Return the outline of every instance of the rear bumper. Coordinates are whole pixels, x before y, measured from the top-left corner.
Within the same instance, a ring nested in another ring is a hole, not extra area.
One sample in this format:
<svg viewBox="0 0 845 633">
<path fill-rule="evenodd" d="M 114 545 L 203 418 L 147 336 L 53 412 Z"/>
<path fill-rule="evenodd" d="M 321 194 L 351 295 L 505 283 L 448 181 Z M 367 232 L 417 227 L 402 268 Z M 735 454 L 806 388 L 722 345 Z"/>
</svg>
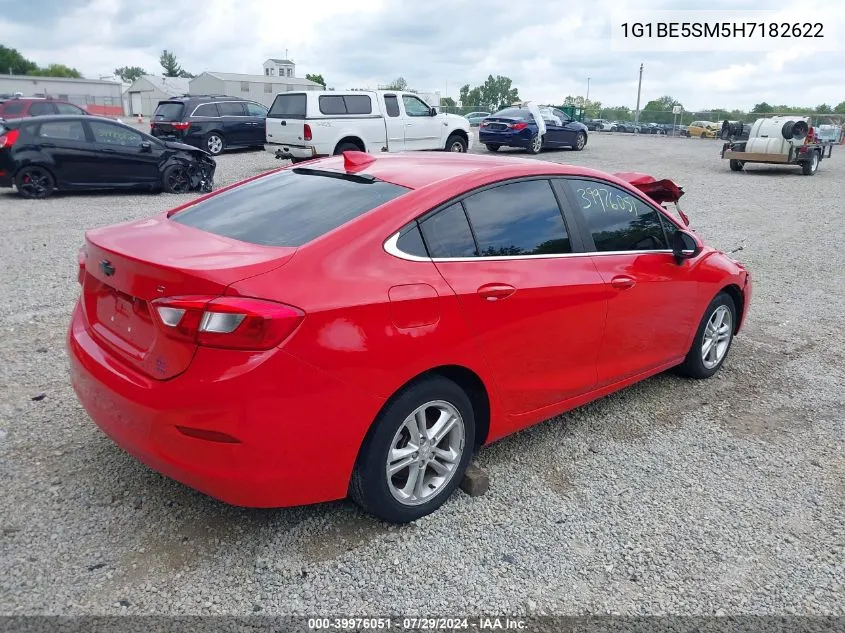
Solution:
<svg viewBox="0 0 845 633">
<path fill-rule="evenodd" d="M 265 143 L 264 149 L 278 159 L 294 159 L 308 160 L 319 156 L 316 148 L 312 146 L 299 146 L 287 144 Z"/>
<path fill-rule="evenodd" d="M 8 188 L 13 186 L 14 180 L 11 174 L 7 172 L 0 170 L 0 187 L 4 188 Z"/>
<path fill-rule="evenodd" d="M 531 137 L 525 137 L 519 133 L 515 134 L 509 133 L 483 132 L 479 132 L 479 144 L 485 144 L 498 145 L 512 147 L 522 147 L 526 148 L 530 146 L 531 142 Z"/>
<path fill-rule="evenodd" d="M 345 497 L 358 449 L 383 400 L 366 395 L 278 349 L 261 354 L 199 348 L 189 370 L 171 380 L 159 381 L 147 377 L 108 354 L 87 331 L 81 309 L 76 306 L 67 337 L 72 384 L 79 400 L 98 427 L 125 451 L 154 470 L 228 504 L 249 507 L 282 507 L 309 504 Z M 184 429 L 216 433 L 218 440 L 202 439 L 186 434 Z"/>
</svg>

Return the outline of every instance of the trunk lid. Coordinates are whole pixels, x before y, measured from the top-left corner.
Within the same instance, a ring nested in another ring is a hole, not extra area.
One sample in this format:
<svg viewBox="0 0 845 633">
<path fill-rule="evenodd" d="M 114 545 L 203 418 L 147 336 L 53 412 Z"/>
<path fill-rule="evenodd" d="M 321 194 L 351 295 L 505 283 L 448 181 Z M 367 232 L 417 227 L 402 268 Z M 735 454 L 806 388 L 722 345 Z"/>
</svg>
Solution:
<svg viewBox="0 0 845 633">
<path fill-rule="evenodd" d="M 305 93 L 291 93 L 277 94 L 266 118 L 266 139 L 268 143 L 295 145 L 303 145 L 307 142 L 304 137 L 304 129 L 307 110 L 307 97 Z"/>
<path fill-rule="evenodd" d="M 188 369 L 197 347 L 195 343 L 175 339 L 165 334 L 151 302 L 163 297 L 188 296 L 216 297 L 222 295 L 229 285 L 254 275 L 265 273 L 286 263 L 296 249 L 255 245 L 216 235 L 171 221 L 164 215 L 86 232 L 85 270 L 82 279 L 82 303 L 89 330 L 104 348 L 145 374 L 157 379 L 171 378 Z"/>
</svg>

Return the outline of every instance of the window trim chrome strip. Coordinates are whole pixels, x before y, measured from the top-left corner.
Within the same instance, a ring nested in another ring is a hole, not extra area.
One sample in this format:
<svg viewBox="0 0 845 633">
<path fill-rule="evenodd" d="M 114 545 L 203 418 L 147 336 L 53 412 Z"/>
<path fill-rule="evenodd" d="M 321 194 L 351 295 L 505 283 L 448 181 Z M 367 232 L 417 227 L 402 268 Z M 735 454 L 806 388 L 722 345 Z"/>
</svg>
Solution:
<svg viewBox="0 0 845 633">
<path fill-rule="evenodd" d="M 383 247 L 386 253 L 402 260 L 418 262 L 467 262 L 525 260 L 538 259 L 558 259 L 574 257 L 628 255 L 665 254 L 674 254 L 672 249 L 623 251 L 601 251 L 570 253 L 533 255 L 499 256 L 487 256 L 443 258 L 422 257 L 406 253 L 400 250 L 397 245 L 401 232 L 399 230 L 385 241 Z"/>
</svg>

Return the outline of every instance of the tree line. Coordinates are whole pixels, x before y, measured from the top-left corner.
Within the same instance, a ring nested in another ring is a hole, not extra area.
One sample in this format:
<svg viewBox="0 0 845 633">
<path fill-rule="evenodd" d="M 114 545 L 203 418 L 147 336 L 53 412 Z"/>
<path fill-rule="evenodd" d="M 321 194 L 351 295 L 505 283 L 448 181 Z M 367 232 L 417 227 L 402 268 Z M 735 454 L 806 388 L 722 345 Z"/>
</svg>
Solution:
<svg viewBox="0 0 845 633">
<path fill-rule="evenodd" d="M 72 68 L 62 64 L 53 63 L 43 67 L 26 58 L 16 49 L 0 45 L 0 73 L 7 73 L 13 75 L 22 75 L 52 77 L 81 78 L 82 74 L 75 68 Z"/>
</svg>

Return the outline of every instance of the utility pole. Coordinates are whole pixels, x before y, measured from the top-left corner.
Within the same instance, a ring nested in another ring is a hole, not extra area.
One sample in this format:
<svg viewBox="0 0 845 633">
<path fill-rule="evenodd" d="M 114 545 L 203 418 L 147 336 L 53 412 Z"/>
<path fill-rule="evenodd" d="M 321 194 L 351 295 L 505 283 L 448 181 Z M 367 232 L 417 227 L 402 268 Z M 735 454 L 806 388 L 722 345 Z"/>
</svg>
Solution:
<svg viewBox="0 0 845 633">
<path fill-rule="evenodd" d="M 590 81 L 590 76 L 587 79 L 587 88 L 585 102 L 585 108 L 588 106 L 589 102 Z"/>
<path fill-rule="evenodd" d="M 635 119 L 635 123 L 639 123 L 640 110 L 641 90 L 643 69 L 643 65 L 641 62 L 639 73 L 639 77 L 638 92 L 636 110 Z"/>
</svg>

